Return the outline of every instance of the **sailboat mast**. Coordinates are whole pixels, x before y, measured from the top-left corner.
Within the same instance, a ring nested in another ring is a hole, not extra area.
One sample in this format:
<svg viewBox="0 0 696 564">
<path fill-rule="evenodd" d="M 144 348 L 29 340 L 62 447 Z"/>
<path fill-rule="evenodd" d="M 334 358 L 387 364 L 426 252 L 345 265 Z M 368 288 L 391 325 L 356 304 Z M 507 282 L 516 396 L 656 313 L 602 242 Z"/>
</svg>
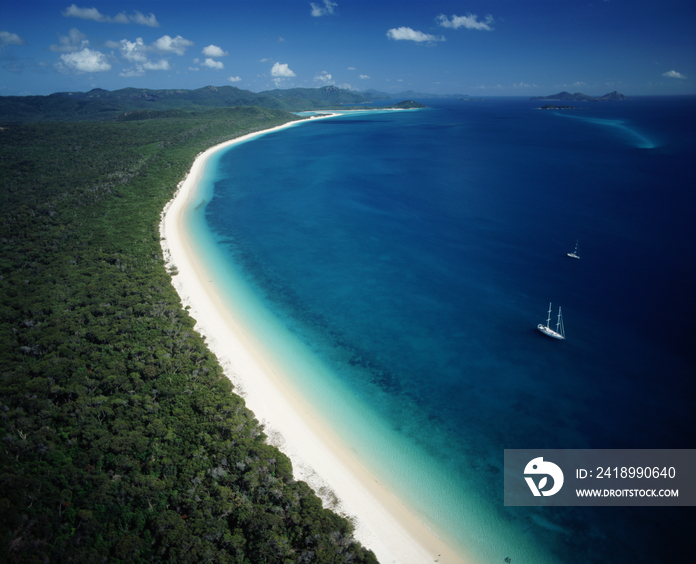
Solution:
<svg viewBox="0 0 696 564">
<path fill-rule="evenodd" d="M 544 334 L 555 339 L 564 340 L 565 336 L 562 319 L 561 308 L 559 307 L 557 324 L 555 331 L 550 328 L 550 323 L 552 308 L 552 303 L 550 302 L 547 316 L 546 325 L 540 323 L 537 325 L 537 329 Z"/>
<path fill-rule="evenodd" d="M 559 311 L 558 315 L 556 332 L 560 334 L 560 330 L 559 332 L 561 321 L 561 308 L 559 305 Z"/>
</svg>

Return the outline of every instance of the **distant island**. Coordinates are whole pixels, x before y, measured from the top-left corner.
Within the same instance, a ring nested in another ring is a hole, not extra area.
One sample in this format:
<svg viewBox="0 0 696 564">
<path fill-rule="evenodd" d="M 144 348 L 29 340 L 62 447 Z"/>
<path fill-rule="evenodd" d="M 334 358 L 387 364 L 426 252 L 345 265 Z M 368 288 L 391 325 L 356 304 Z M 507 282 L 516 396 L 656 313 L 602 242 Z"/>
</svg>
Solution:
<svg viewBox="0 0 696 564">
<path fill-rule="evenodd" d="M 404 100 L 393 105 L 385 107 L 385 109 L 418 109 L 424 108 L 428 107 L 412 100 Z"/>
<path fill-rule="evenodd" d="M 537 109 L 548 110 L 572 110 L 577 109 L 576 107 L 563 105 L 564 106 L 558 106 L 550 104 L 547 104 Z"/>
<path fill-rule="evenodd" d="M 613 101 L 628 100 L 631 99 L 615 91 L 612 92 L 599 97 L 595 97 L 580 93 L 572 94 L 564 91 L 557 94 L 544 97 L 533 97 L 529 100 L 549 100 L 572 101 Z"/>
<path fill-rule="evenodd" d="M 347 105 L 342 109 L 348 110 L 371 111 L 397 109 L 422 109 L 428 107 L 412 100 L 404 100 L 394 104 L 386 106 L 367 106 L 357 105 L 351 106 Z"/>
</svg>

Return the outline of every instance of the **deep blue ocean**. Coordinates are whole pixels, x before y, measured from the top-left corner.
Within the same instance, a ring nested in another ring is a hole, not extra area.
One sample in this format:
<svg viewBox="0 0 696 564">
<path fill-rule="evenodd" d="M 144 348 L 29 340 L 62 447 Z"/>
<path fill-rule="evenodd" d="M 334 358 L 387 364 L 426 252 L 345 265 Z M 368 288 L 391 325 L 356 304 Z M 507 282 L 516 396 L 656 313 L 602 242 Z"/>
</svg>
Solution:
<svg viewBox="0 0 696 564">
<path fill-rule="evenodd" d="M 619 102 L 573 103 L 578 110 L 537 110 L 542 103 L 520 98 L 423 100 L 426 110 L 349 114 L 292 127 L 237 146 L 221 154 L 211 175 L 215 195 L 205 208 L 205 219 L 220 249 L 272 313 L 327 366 L 352 398 L 346 404 L 361 406 L 379 419 L 379 426 L 360 426 L 361 412 L 350 407 L 335 426 L 371 469 L 404 497 L 425 522 L 487 563 L 510 557 L 514 564 L 536 561 L 524 542 L 554 562 L 682 563 L 695 522 L 694 508 L 519 508 L 503 506 L 503 450 L 507 448 L 696 448 L 696 98 L 642 98 Z M 555 341 L 535 330 L 546 319 L 549 302 L 562 307 L 567 340 Z M 328 418 L 342 399 L 322 399 Z M 580 260 L 567 258 L 578 240 Z M 303 379 L 309 396 L 316 385 Z"/>
</svg>

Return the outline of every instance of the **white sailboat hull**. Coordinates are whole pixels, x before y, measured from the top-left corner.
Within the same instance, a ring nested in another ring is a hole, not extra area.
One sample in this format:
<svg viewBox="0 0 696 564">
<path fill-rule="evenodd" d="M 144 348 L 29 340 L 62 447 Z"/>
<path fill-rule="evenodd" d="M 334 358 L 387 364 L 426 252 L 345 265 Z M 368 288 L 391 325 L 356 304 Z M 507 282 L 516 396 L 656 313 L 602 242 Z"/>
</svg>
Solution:
<svg viewBox="0 0 696 564">
<path fill-rule="evenodd" d="M 578 241 L 576 241 L 576 245 L 574 251 L 571 253 L 567 253 L 567 256 L 571 258 L 578 259 L 580 259 L 580 256 L 578 254 Z"/>
<path fill-rule="evenodd" d="M 564 336 L 545 325 L 539 324 L 537 327 L 538 330 L 544 334 L 555 339 L 564 340 L 565 338 Z"/>
</svg>

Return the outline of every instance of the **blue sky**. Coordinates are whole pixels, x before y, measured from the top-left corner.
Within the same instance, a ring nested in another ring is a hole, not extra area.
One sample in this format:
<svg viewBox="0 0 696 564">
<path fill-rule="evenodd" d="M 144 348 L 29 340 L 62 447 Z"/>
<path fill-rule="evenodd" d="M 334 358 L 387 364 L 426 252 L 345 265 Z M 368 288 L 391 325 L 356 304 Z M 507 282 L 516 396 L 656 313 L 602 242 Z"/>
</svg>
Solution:
<svg viewBox="0 0 696 564">
<path fill-rule="evenodd" d="M 61 91 L 86 91 L 97 87 L 112 90 L 127 87 L 162 89 L 193 89 L 211 85 L 231 85 L 257 92 L 277 88 L 335 86 L 361 91 L 372 88 L 390 93 L 406 90 L 440 94 L 455 93 L 474 96 L 547 95 L 564 90 L 599 95 L 615 90 L 628 95 L 667 95 L 696 94 L 696 3 L 692 0 L 477 0 L 473 1 L 425 0 L 196 0 L 112 1 L 4 0 L 0 4 L 0 95 L 48 94 Z"/>
</svg>

